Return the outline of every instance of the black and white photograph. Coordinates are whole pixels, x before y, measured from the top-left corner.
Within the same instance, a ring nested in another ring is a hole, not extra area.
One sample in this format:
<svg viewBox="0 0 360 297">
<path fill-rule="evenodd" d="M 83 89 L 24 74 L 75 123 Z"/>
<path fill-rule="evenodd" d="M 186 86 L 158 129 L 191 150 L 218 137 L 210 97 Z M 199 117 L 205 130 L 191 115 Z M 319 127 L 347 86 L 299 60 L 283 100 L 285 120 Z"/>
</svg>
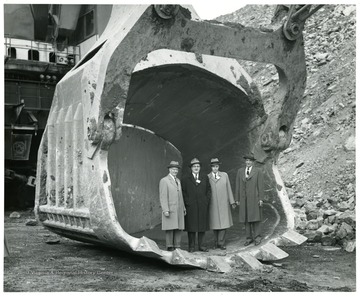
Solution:
<svg viewBox="0 0 360 297">
<path fill-rule="evenodd" d="M 356 73 L 357 1 L 309 3 L 244 2 L 232 0 L 216 1 L 88 1 L 6 1 L 0 9 L 4 37 L 3 102 L 3 150 L 4 160 L 2 230 L 4 241 L 2 271 L 3 293 L 71 292 L 204 293 L 300 292 L 305 293 L 334 292 L 354 296 L 357 290 L 356 256 Z"/>
</svg>

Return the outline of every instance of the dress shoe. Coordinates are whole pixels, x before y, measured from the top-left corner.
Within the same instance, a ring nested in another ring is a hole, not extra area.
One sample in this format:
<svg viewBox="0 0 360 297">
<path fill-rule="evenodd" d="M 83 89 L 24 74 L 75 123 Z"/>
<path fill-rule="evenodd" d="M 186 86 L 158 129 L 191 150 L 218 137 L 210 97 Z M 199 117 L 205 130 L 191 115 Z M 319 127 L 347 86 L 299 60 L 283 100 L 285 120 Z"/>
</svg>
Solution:
<svg viewBox="0 0 360 297">
<path fill-rule="evenodd" d="M 226 250 L 226 247 L 224 246 L 218 246 L 218 248 L 222 250 Z"/>
<path fill-rule="evenodd" d="M 255 245 L 259 245 L 261 243 L 262 239 L 261 237 L 257 237 L 255 240 Z"/>
<path fill-rule="evenodd" d="M 244 244 L 244 246 L 247 246 L 253 242 L 253 240 L 251 239 L 247 239 Z"/>
<path fill-rule="evenodd" d="M 199 251 L 204 252 L 208 252 L 209 250 L 205 247 L 201 247 L 200 246 Z"/>
<path fill-rule="evenodd" d="M 174 247 L 169 247 L 168 246 L 167 251 L 174 251 L 175 250 Z"/>
<path fill-rule="evenodd" d="M 191 253 L 195 252 L 195 249 L 193 248 L 189 248 L 188 252 L 189 251 Z"/>
</svg>

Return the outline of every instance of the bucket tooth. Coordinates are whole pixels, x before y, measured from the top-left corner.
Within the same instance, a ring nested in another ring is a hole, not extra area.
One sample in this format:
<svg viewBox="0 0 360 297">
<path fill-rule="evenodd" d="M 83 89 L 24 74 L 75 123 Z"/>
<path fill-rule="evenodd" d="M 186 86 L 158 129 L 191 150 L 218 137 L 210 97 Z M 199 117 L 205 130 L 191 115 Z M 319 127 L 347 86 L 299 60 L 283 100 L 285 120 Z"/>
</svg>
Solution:
<svg viewBox="0 0 360 297">
<path fill-rule="evenodd" d="M 194 253 L 190 253 L 186 251 L 183 251 L 184 254 L 187 260 L 190 264 L 192 266 L 197 267 L 203 269 L 207 269 L 207 258 L 201 255 Z"/>
<path fill-rule="evenodd" d="M 207 270 L 210 271 L 224 273 L 226 273 L 231 271 L 231 267 L 225 260 L 225 258 L 218 256 L 210 256 L 209 258 L 208 256 L 207 266 Z"/>
<path fill-rule="evenodd" d="M 288 230 L 288 231 L 281 235 L 279 243 L 276 245 L 281 246 L 291 246 L 300 245 L 306 241 L 307 239 L 306 237 L 293 230 Z"/>
<path fill-rule="evenodd" d="M 188 263 L 188 262 L 184 254 L 180 249 L 177 249 L 172 253 L 171 264 L 180 265 L 187 265 Z"/>
<path fill-rule="evenodd" d="M 279 248 L 275 245 L 269 242 L 261 247 L 255 255 L 256 258 L 260 260 L 266 261 L 270 261 L 279 260 L 288 257 L 288 254 L 284 251 Z"/>
<path fill-rule="evenodd" d="M 154 241 L 146 237 L 141 237 L 139 242 L 137 246 L 134 250 L 135 251 L 140 252 L 153 253 L 157 255 L 161 256 L 162 252 Z"/>
<path fill-rule="evenodd" d="M 182 266 L 194 267 L 198 267 L 201 268 L 201 265 L 196 261 L 195 257 L 189 255 L 191 254 L 188 253 L 180 249 L 175 249 L 175 251 L 173 251 L 171 261 L 170 259 L 170 264 Z"/>
<path fill-rule="evenodd" d="M 261 270 L 263 269 L 263 265 L 260 261 L 250 254 L 248 253 L 239 253 L 235 255 L 236 260 L 237 259 L 241 259 L 239 260 L 250 268 L 254 270 Z"/>
</svg>

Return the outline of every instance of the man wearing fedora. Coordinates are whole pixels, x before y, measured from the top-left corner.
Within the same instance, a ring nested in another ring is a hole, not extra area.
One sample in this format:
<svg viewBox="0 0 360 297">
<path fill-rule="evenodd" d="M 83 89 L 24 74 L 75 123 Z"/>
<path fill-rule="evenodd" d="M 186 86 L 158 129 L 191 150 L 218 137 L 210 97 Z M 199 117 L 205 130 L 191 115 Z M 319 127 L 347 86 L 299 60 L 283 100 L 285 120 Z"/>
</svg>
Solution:
<svg viewBox="0 0 360 297">
<path fill-rule="evenodd" d="M 255 241 L 255 245 L 259 245 L 262 239 L 260 234 L 261 230 L 260 227 L 262 216 L 262 208 L 264 193 L 264 181 L 263 174 L 260 168 L 257 168 L 253 166 L 255 159 L 252 153 L 244 156 L 246 167 L 243 167 L 238 170 L 236 180 L 236 186 L 235 199 L 239 205 L 239 222 L 245 223 L 246 239 L 244 245 L 246 246 Z"/>
<path fill-rule="evenodd" d="M 195 252 L 195 246 L 196 232 L 198 235 L 198 245 L 199 251 L 207 252 L 208 250 L 203 244 L 205 233 L 209 229 L 208 212 L 209 204 L 211 197 L 211 189 L 207 175 L 200 174 L 201 163 L 197 158 L 193 158 L 190 163 L 191 172 L 189 176 L 184 177 L 182 180 L 182 186 L 184 201 L 187 213 L 185 220 L 185 229 L 188 233 L 189 248 L 189 252 Z"/>
<path fill-rule="evenodd" d="M 180 247 L 181 241 L 181 233 L 184 228 L 184 216 L 186 215 L 186 211 L 184 204 L 181 185 L 180 180 L 176 177 L 180 168 L 181 168 L 178 161 L 171 161 L 168 166 L 169 174 L 160 180 L 159 187 L 160 198 L 160 202 L 162 210 L 162 230 L 165 230 L 166 243 L 166 247 L 168 251 L 172 251 Z"/>
<path fill-rule="evenodd" d="M 215 242 L 214 249 L 218 248 L 224 250 L 226 249 L 225 245 L 225 241 L 226 229 L 232 226 L 233 223 L 230 205 L 234 208 L 236 207 L 230 183 L 228 176 L 226 172 L 220 172 L 219 169 L 221 163 L 218 158 L 211 158 L 210 164 L 212 172 L 209 173 L 208 176 L 210 182 L 212 194 L 209 209 L 209 224 L 210 228 L 214 231 Z"/>
</svg>

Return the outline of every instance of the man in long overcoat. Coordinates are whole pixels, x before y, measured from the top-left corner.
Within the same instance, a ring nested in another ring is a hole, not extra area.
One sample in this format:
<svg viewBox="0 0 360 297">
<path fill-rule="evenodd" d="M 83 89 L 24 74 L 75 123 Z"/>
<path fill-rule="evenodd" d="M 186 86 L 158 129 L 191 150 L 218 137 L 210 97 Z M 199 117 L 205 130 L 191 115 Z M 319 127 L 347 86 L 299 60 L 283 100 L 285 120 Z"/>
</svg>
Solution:
<svg viewBox="0 0 360 297">
<path fill-rule="evenodd" d="M 212 193 L 211 200 L 209 208 L 209 223 L 210 227 L 214 232 L 215 242 L 214 249 L 219 248 L 225 251 L 225 241 L 226 229 L 232 226 L 233 223 L 230 205 L 234 208 L 236 207 L 229 179 L 227 173 L 219 171 L 219 167 L 221 163 L 218 158 L 211 158 L 210 164 L 212 171 L 208 175 L 211 187 Z"/>
<path fill-rule="evenodd" d="M 162 230 L 165 230 L 166 244 L 167 250 L 172 251 L 177 248 L 180 248 L 181 240 L 181 230 L 184 230 L 184 215 L 186 215 L 186 211 L 184 204 L 181 185 L 180 180 L 176 176 L 180 167 L 179 162 L 175 161 L 171 161 L 168 167 L 169 170 L 169 174 L 160 180 L 159 187 L 160 198 L 160 202 L 162 210 Z"/>
<path fill-rule="evenodd" d="M 185 229 L 188 233 L 189 247 L 189 252 L 195 252 L 195 247 L 196 233 L 198 233 L 198 246 L 200 251 L 206 252 L 208 250 L 203 244 L 205 233 L 209 229 L 208 210 L 211 197 L 211 187 L 207 175 L 203 174 L 200 174 L 201 163 L 196 157 L 190 161 L 191 174 L 182 179 L 182 186 L 184 201 L 187 213 L 185 220 Z"/>
<path fill-rule="evenodd" d="M 262 207 L 264 194 L 264 182 L 262 170 L 253 166 L 255 159 L 252 154 L 244 156 L 246 167 L 243 167 L 238 170 L 236 180 L 236 186 L 235 199 L 239 205 L 239 222 L 245 223 L 246 237 L 246 241 L 244 245 L 247 246 L 255 240 L 255 245 L 260 244 L 261 240 L 260 232 L 261 232 Z"/>
</svg>

